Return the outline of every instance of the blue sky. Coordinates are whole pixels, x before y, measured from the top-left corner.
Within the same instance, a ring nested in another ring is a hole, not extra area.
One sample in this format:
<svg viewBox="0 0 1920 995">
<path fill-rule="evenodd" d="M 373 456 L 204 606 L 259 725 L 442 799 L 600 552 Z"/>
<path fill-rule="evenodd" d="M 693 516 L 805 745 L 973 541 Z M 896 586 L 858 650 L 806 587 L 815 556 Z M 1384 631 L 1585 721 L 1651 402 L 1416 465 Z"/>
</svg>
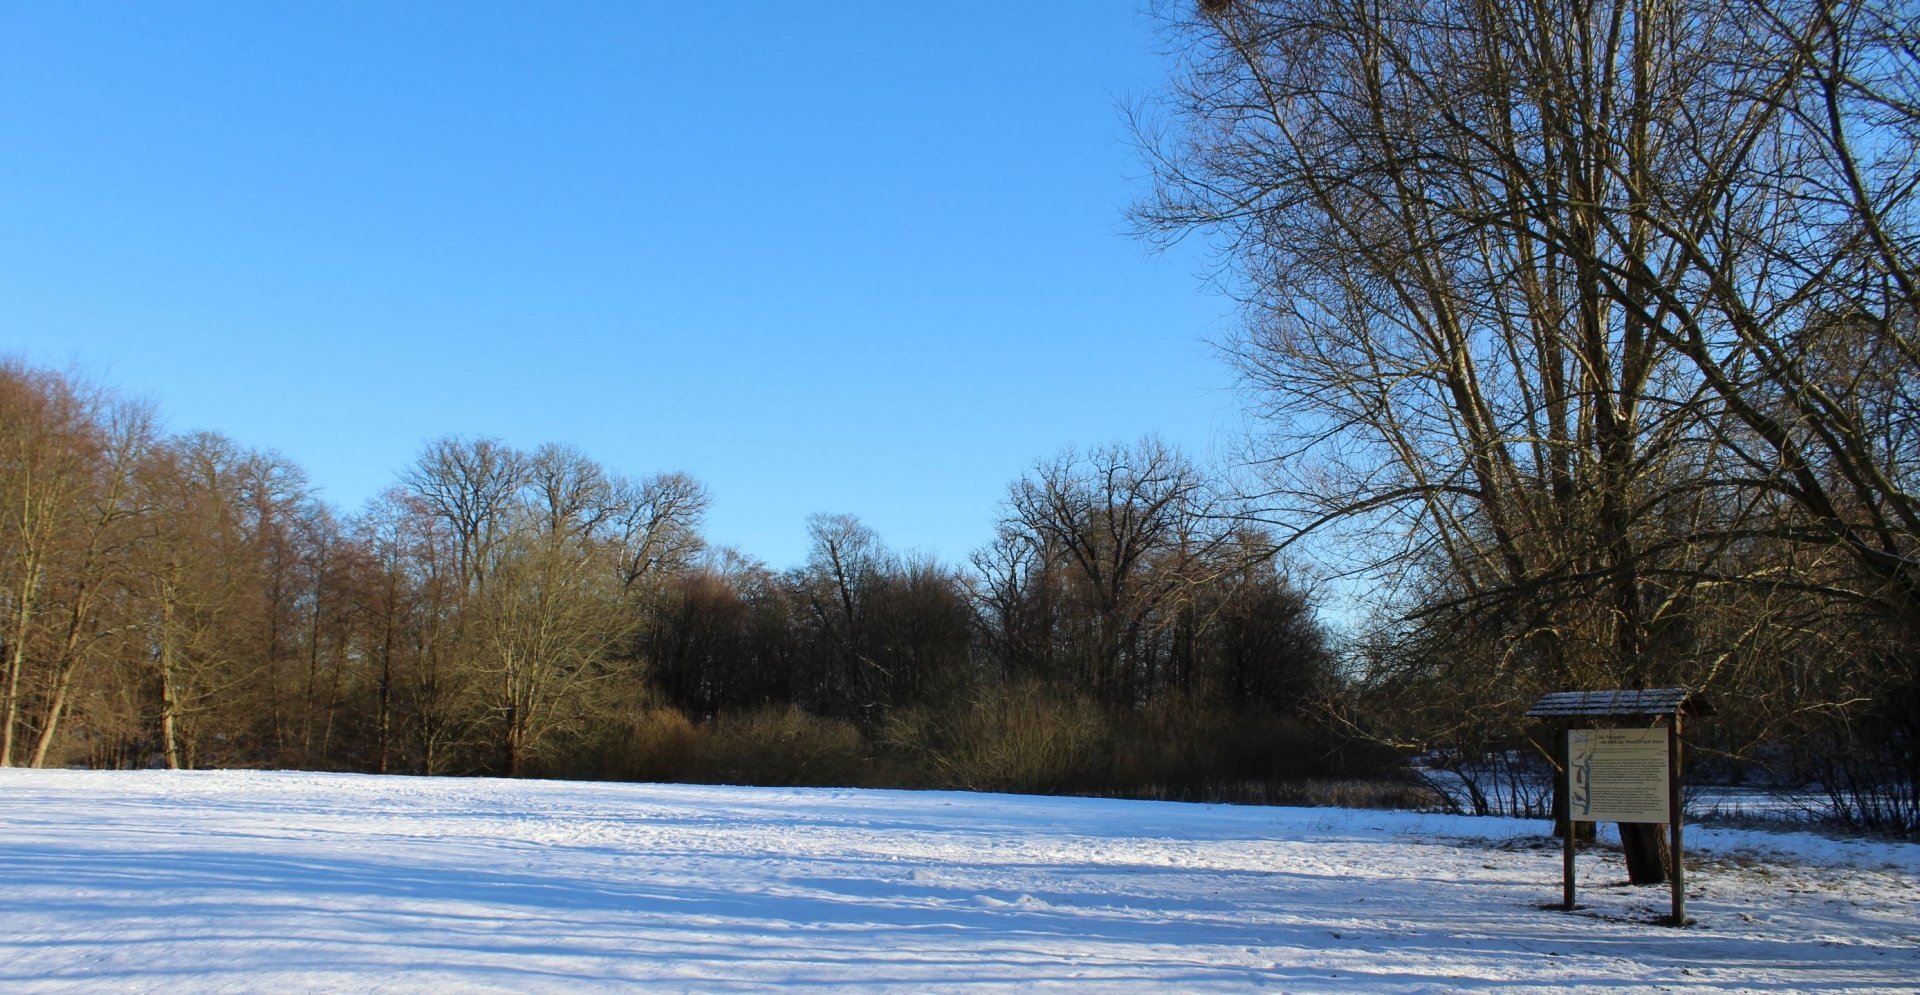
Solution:
<svg viewBox="0 0 1920 995">
<path fill-rule="evenodd" d="M 1123 208 L 1145 188 L 1119 107 L 1154 90 L 1169 71 L 1152 21 L 1126 0 L 1100 3 L 0 3 L 0 352 L 86 372 L 157 405 L 173 431 L 212 429 L 296 461 L 330 501 L 350 512 L 390 483 L 428 440 L 450 433 L 496 436 L 518 446 L 568 441 L 619 472 L 688 471 L 713 491 L 708 537 L 784 567 L 803 558 L 808 513 L 854 513 L 892 545 L 957 562 L 989 535 L 1009 481 L 1061 448 L 1131 440 L 1152 431 L 1206 462 L 1230 444 L 1237 416 L 1226 369 L 1205 342 L 1227 330 L 1232 306 L 1200 285 L 1198 252 L 1157 255 L 1124 234 Z"/>
</svg>

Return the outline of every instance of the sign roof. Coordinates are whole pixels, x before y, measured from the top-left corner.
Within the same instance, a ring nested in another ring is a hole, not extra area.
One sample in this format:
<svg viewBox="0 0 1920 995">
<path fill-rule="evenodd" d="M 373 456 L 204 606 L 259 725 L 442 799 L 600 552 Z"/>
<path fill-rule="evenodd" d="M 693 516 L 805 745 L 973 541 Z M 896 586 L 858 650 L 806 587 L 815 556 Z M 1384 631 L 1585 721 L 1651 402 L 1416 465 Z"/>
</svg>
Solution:
<svg viewBox="0 0 1920 995">
<path fill-rule="evenodd" d="M 1593 717 L 1667 715 L 1682 711 L 1692 714 L 1711 714 L 1712 709 L 1704 700 L 1695 698 L 1691 690 L 1684 687 L 1640 690 L 1615 690 L 1558 692 L 1542 696 L 1525 714 L 1529 717 Z"/>
</svg>

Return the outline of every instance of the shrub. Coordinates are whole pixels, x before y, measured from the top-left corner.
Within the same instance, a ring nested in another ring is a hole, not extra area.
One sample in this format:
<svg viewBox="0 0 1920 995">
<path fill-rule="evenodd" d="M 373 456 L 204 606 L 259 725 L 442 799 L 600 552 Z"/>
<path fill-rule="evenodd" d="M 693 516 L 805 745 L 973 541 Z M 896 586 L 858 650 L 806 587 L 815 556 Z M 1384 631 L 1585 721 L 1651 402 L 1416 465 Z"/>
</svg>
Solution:
<svg viewBox="0 0 1920 995">
<path fill-rule="evenodd" d="M 1036 682 L 984 689 L 970 700 L 938 711 L 903 711 L 892 716 L 883 731 L 883 742 L 925 785 L 975 790 L 1055 794 L 1094 791 L 1107 781 L 1111 749 L 1111 726 L 1106 709 L 1082 696 Z"/>
<path fill-rule="evenodd" d="M 635 702 L 623 709 L 611 711 L 590 727 L 577 742 L 530 766 L 528 773 L 537 776 L 638 781 L 674 781 L 684 779 L 691 767 L 698 732 L 681 711 L 664 705 Z"/>
<path fill-rule="evenodd" d="M 713 723 L 699 731 L 690 776 L 699 781 L 776 786 L 849 786 L 869 784 L 871 767 L 867 742 L 850 721 L 814 716 L 796 706 L 772 706 L 718 716 Z"/>
</svg>

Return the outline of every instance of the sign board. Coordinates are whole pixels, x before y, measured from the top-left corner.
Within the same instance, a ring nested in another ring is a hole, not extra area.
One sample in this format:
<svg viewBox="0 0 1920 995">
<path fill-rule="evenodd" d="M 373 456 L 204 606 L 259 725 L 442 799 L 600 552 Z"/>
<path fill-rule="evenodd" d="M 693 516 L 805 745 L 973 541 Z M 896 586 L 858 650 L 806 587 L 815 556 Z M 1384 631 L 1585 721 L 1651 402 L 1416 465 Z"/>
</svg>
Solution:
<svg viewBox="0 0 1920 995">
<path fill-rule="evenodd" d="M 1628 823 L 1669 823 L 1669 737 L 1666 729 L 1581 729 L 1568 732 L 1568 762 L 1570 818 L 1576 821 Z"/>
<path fill-rule="evenodd" d="M 1681 799 L 1682 717 L 1713 714 L 1710 705 L 1688 688 L 1563 691 L 1543 695 L 1527 712 L 1528 717 L 1576 722 L 1621 722 L 1639 726 L 1651 720 L 1655 728 L 1569 729 L 1562 758 L 1567 777 L 1562 870 L 1562 908 L 1575 910 L 1575 877 L 1576 827 L 1580 822 L 1665 823 L 1670 837 L 1666 874 L 1672 885 L 1672 925 L 1685 926 L 1684 812 Z M 1634 831 L 1637 843 L 1646 843 L 1646 832 Z"/>
</svg>

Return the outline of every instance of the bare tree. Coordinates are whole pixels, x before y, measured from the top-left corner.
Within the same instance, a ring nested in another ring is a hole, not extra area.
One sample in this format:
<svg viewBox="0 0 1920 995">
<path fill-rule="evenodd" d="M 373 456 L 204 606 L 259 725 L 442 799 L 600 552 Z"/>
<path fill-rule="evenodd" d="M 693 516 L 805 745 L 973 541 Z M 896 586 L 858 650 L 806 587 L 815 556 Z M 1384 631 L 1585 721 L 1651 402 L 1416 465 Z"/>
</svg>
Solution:
<svg viewBox="0 0 1920 995">
<path fill-rule="evenodd" d="M 1012 486 L 1000 555 L 1009 569 L 1024 569 L 1026 580 L 995 576 L 1004 602 L 1023 582 L 1034 595 L 1053 598 L 1061 608 L 1073 649 L 1064 662 L 1074 668 L 1074 681 L 1095 694 L 1129 704 L 1143 703 L 1170 675 L 1160 639 L 1195 591 L 1225 567 L 1219 554 L 1232 544 L 1233 534 L 1206 481 L 1183 456 L 1150 438 L 1130 447 L 1113 446 L 1060 456 Z M 1005 548 L 1009 542 L 1025 546 L 1024 551 Z M 1034 584 L 1052 588 L 1042 596 Z"/>
<path fill-rule="evenodd" d="M 133 620 L 113 603 L 126 589 L 126 559 L 138 534 L 139 518 L 147 511 L 137 503 L 136 473 L 152 443 L 150 414 L 142 405 L 116 405 L 102 424 L 107 445 L 95 470 L 85 513 L 69 536 L 76 555 L 63 572 L 58 638 L 48 659 L 45 698 L 38 724 L 38 736 L 30 762 L 35 767 L 46 766 L 54 754 L 55 742 L 83 669 L 95 661 L 104 642 L 130 626 Z"/>
<path fill-rule="evenodd" d="M 1911 431 L 1912 336 L 1914 236 L 1914 13 L 1902 4 L 1633 0 L 1588 4 L 1318 0 L 1221 0 L 1167 13 L 1187 60 L 1162 119 L 1141 118 L 1160 187 L 1137 214 L 1146 230 L 1172 238 L 1198 230 L 1216 239 L 1250 320 L 1233 351 L 1273 430 L 1261 443 L 1267 515 L 1284 537 L 1344 535 L 1349 567 L 1400 593 L 1399 606 L 1462 636 L 1447 653 L 1482 659 L 1471 686 L 1497 711 L 1544 687 L 1723 681 L 1739 670 L 1712 663 L 1751 649 L 1781 615 L 1724 625 L 1714 619 L 1787 591 L 1879 605 L 1893 618 L 1915 618 Z M 1843 550 L 1857 569 L 1835 576 L 1831 557 L 1790 552 Z M 1867 376 L 1864 352 L 1892 376 Z M 1745 645 L 1703 645 L 1703 632 Z M 1824 374 L 1808 355 L 1838 359 Z"/>
<path fill-rule="evenodd" d="M 699 548 L 698 525 L 707 500 L 699 485 L 683 475 L 662 475 L 637 483 L 608 474 L 599 464 L 570 446 L 547 445 L 526 456 L 496 441 L 446 439 L 431 445 L 407 478 L 412 497 L 452 540 L 452 558 L 460 583 L 440 610 L 446 620 L 435 650 L 479 682 L 502 773 L 519 774 L 563 733 L 587 719 L 589 690 L 625 669 L 645 606 L 638 599 L 661 573 L 682 569 Z"/>
<path fill-rule="evenodd" d="M 636 481 L 616 477 L 612 483 L 614 516 L 611 529 L 619 551 L 617 570 L 622 588 L 632 592 L 668 573 L 688 570 L 705 546 L 699 530 L 711 499 L 704 487 L 687 475 L 679 473 L 661 473 Z"/>
<path fill-rule="evenodd" d="M 19 761 L 22 734 L 34 735 L 30 764 L 38 767 L 47 759 L 71 694 L 73 678 L 96 643 L 116 626 L 106 611 L 130 515 L 129 478 L 150 439 L 146 412 L 76 378 L 9 362 L 0 365 L 0 584 L 0 666 L 0 766 Z"/>
<path fill-rule="evenodd" d="M 593 550 L 546 535 L 518 532 L 509 539 L 488 592 L 468 606 L 476 616 L 473 627 L 482 656 L 477 663 L 493 687 L 493 707 L 500 730 L 501 773 L 519 776 L 554 734 L 584 717 L 580 697 L 589 685 L 608 676 L 614 648 L 620 644 L 628 617 L 622 612 L 612 580 Z"/>
<path fill-rule="evenodd" d="M 229 439 L 202 432 L 157 448 L 141 468 L 142 501 L 150 508 L 146 532 L 136 546 L 134 589 L 143 614 L 153 683 L 158 687 L 157 722 L 161 753 L 169 769 L 193 768 L 205 719 L 222 703 L 223 695 L 265 669 L 234 652 L 242 647 L 246 596 L 260 592 L 251 564 L 240 555 L 239 466 L 245 456 Z"/>
<path fill-rule="evenodd" d="M 809 669 L 810 687 L 805 699 L 831 711 L 839 705 L 865 711 L 878 704 L 877 688 L 890 681 L 889 663 L 875 657 L 869 637 L 872 600 L 883 578 L 892 569 L 891 556 L 876 534 L 852 515 L 813 514 L 806 520 L 810 543 L 807 563 L 793 583 L 822 650 Z"/>
<path fill-rule="evenodd" d="M 0 369 L 0 502 L 0 547 L 5 553 L 0 572 L 5 581 L 0 651 L 4 656 L 4 678 L 0 682 L 0 767 L 14 763 L 15 740 L 23 710 L 31 647 L 39 639 L 49 572 L 56 544 L 75 512 L 86 504 L 91 483 L 88 465 L 94 444 L 92 406 L 63 379 L 10 363 Z"/>
<path fill-rule="evenodd" d="M 455 542 L 454 567 L 464 590 L 481 591 L 501 543 L 507 534 L 529 472 L 527 457 L 497 440 L 447 437 L 430 444 L 403 481 L 431 513 L 445 522 Z M 564 453 L 556 451 L 549 463 L 564 463 Z M 565 469 L 550 464 L 548 473 L 564 475 Z M 554 501 L 567 501 L 574 496 L 555 493 Z"/>
</svg>

